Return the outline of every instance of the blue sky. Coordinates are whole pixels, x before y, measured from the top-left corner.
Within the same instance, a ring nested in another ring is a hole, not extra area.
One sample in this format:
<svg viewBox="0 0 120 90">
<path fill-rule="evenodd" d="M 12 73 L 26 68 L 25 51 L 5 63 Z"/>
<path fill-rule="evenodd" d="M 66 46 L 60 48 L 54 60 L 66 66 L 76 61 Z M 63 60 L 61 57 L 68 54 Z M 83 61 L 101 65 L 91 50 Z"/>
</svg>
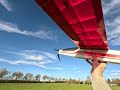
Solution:
<svg viewBox="0 0 120 90">
<path fill-rule="evenodd" d="M 57 77 L 74 78 L 78 79 L 79 78 L 83 79 L 90 74 L 91 67 L 85 60 L 64 56 L 61 55 L 61 62 L 59 62 L 56 56 L 57 52 L 53 50 L 55 49 L 54 48 L 60 49 L 72 47 L 75 47 L 75 44 L 71 41 L 67 35 L 63 33 L 61 29 L 52 21 L 42 9 L 38 7 L 34 0 L 0 0 L 0 52 L 0 68 L 7 68 L 10 72 L 16 71 L 20 71 L 24 73 L 25 73 L 29 72 L 34 74 L 35 75 L 39 73 L 42 75 L 48 74 L 46 75 Z M 120 8 L 119 10 L 120 6 L 119 7 L 120 1 L 118 0 L 110 0 L 108 3 L 108 0 L 102 0 L 104 16 L 109 44 L 109 48 L 111 49 L 120 50 L 120 36 L 119 38 L 120 32 Z M 120 65 L 114 64 L 107 64 L 107 67 L 105 72 L 104 75 L 105 78 L 118 77 L 120 78 Z"/>
</svg>

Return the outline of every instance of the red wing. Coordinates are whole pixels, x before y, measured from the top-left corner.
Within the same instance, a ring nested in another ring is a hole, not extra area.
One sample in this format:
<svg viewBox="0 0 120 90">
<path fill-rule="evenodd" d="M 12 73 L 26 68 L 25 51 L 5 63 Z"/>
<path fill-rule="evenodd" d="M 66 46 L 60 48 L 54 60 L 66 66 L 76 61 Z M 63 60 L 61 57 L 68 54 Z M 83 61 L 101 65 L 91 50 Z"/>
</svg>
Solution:
<svg viewBox="0 0 120 90">
<path fill-rule="evenodd" d="M 101 0 L 36 0 L 36 1 L 41 8 L 50 16 L 63 31 L 68 35 L 77 46 L 83 49 L 102 49 L 106 50 L 108 49 L 108 45 L 106 35 L 104 22 L 102 10 L 101 4 Z"/>
</svg>

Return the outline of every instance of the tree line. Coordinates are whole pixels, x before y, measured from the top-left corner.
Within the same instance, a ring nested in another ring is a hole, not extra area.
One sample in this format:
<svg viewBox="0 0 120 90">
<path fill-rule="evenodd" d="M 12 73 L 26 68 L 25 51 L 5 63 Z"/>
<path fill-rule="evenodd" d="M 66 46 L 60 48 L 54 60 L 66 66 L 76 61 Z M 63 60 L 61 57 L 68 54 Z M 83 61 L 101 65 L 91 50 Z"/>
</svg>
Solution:
<svg viewBox="0 0 120 90">
<path fill-rule="evenodd" d="M 20 71 L 16 72 L 13 72 L 10 76 L 10 72 L 5 68 L 1 68 L 3 69 L 0 69 L 0 79 L 7 80 L 31 80 L 35 79 L 36 81 L 40 81 L 40 79 L 41 75 L 39 74 L 37 74 L 34 78 L 32 73 L 26 73 L 25 75 L 21 72 Z"/>
<path fill-rule="evenodd" d="M 71 83 L 86 84 L 91 84 L 92 81 L 90 76 L 87 76 L 85 80 L 81 80 L 80 77 L 78 80 L 70 78 L 69 79 L 63 78 L 58 78 L 46 75 L 41 76 L 40 74 L 36 74 L 34 77 L 32 73 L 27 73 L 23 74 L 23 73 L 19 71 L 17 72 L 10 73 L 9 70 L 5 69 L 7 68 L 3 68 L 1 69 L 0 70 L 0 80 L 19 80 L 20 81 L 21 80 L 26 81 L 30 81 L 45 82 L 56 82 L 61 83 L 59 82 L 64 83 Z M 120 85 L 120 79 L 118 78 L 112 78 L 114 79 L 109 80 L 111 79 L 105 80 L 110 84 L 115 84 Z"/>
<path fill-rule="evenodd" d="M 83 81 L 79 78 L 78 80 L 70 78 L 69 79 L 65 78 L 59 78 L 46 75 L 40 76 L 42 75 L 38 74 L 34 76 L 33 75 L 32 73 L 27 73 L 23 74 L 23 73 L 19 71 L 17 72 L 10 73 L 6 68 L 2 68 L 1 70 L 0 68 L 0 80 L 18 80 L 31 81 L 46 82 L 55 82 L 60 83 L 58 82 L 65 83 L 77 83 L 84 84 L 82 83 L 91 84 L 91 80 L 90 76 L 87 76 L 85 81 Z"/>
</svg>

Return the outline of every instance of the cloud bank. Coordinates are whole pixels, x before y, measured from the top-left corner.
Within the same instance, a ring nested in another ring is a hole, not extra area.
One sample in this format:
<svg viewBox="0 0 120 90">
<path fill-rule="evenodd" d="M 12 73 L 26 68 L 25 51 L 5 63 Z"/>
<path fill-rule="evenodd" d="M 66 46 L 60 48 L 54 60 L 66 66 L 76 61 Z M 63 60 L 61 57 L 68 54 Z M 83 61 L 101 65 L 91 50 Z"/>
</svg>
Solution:
<svg viewBox="0 0 120 90">
<path fill-rule="evenodd" d="M 56 40 L 56 36 L 53 32 L 49 30 L 50 31 L 42 29 L 41 29 L 36 32 L 31 31 L 27 30 L 22 30 L 15 24 L 9 22 L 1 21 L 0 22 L 0 30 L 3 31 L 11 33 L 23 34 L 22 35 L 35 37 L 40 39 L 44 39 L 48 40 L 46 39 L 51 40 Z"/>
<path fill-rule="evenodd" d="M 103 7 L 103 11 L 104 15 L 106 28 L 108 40 L 109 41 L 109 45 L 116 46 L 116 45 L 120 45 L 120 36 L 119 38 L 120 34 L 120 15 L 119 17 L 120 13 L 120 8 L 119 10 L 120 6 L 120 0 L 111 0 L 109 1 L 105 0 L 101 2 L 104 2 L 102 3 Z"/>
<path fill-rule="evenodd" d="M 58 60 L 57 59 L 56 55 L 55 55 L 52 53 L 40 51 L 34 50 L 22 50 L 24 51 L 15 52 L 11 51 L 7 51 L 8 54 L 13 54 L 11 55 L 18 58 L 14 59 L 13 57 L 13 60 L 9 59 L 10 58 L 2 57 L 0 58 L 0 62 L 3 62 L 8 63 L 12 65 L 16 65 L 20 64 L 31 65 L 40 67 L 44 69 L 50 69 L 57 70 L 61 70 L 64 68 L 58 67 L 47 67 L 48 64 L 54 63 Z"/>
</svg>

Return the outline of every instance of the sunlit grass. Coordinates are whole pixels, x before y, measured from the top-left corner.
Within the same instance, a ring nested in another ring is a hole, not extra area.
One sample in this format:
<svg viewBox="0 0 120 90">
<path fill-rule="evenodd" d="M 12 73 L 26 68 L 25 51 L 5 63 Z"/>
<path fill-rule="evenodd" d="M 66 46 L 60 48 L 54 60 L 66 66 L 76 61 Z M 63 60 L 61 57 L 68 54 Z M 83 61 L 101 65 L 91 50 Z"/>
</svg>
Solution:
<svg viewBox="0 0 120 90">
<path fill-rule="evenodd" d="M 91 85 L 87 85 L 77 84 L 61 83 L 1 83 L 0 86 L 0 90 L 92 90 L 92 89 Z M 120 87 L 112 87 L 112 90 L 120 90 Z"/>
</svg>

